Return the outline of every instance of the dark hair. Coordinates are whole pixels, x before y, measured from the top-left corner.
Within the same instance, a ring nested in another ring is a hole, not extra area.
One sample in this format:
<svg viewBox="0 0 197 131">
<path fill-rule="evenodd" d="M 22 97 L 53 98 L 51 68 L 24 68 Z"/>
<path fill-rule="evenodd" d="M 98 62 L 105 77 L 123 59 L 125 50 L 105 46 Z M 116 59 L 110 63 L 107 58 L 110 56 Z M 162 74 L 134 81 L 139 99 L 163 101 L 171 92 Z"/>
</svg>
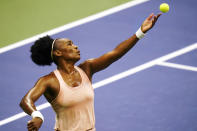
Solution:
<svg viewBox="0 0 197 131">
<path fill-rule="evenodd" d="M 51 65 L 53 61 L 51 57 L 51 52 L 52 44 L 54 39 L 53 39 L 49 36 L 47 34 L 47 36 L 40 38 L 37 40 L 35 42 L 31 47 L 31 51 L 30 49 L 31 54 L 31 58 L 32 60 L 35 64 L 44 66 L 45 65 Z"/>
</svg>

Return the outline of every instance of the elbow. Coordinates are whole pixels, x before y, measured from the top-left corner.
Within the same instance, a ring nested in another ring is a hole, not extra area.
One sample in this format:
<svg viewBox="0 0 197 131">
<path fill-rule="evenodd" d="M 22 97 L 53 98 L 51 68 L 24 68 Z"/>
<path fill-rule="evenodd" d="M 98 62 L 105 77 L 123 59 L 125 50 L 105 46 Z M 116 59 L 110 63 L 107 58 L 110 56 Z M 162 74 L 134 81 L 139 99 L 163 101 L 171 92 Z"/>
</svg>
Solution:
<svg viewBox="0 0 197 131">
<path fill-rule="evenodd" d="M 23 110 L 24 106 L 25 108 L 26 102 L 25 98 L 23 98 L 20 103 L 19 105 Z"/>
<path fill-rule="evenodd" d="M 19 104 L 19 105 L 23 111 L 29 115 L 31 115 L 32 111 L 34 110 L 33 105 L 31 102 L 31 100 L 26 97 L 24 97 Z"/>
<path fill-rule="evenodd" d="M 24 100 L 22 99 L 19 105 L 21 108 L 22 108 L 24 104 Z"/>
</svg>

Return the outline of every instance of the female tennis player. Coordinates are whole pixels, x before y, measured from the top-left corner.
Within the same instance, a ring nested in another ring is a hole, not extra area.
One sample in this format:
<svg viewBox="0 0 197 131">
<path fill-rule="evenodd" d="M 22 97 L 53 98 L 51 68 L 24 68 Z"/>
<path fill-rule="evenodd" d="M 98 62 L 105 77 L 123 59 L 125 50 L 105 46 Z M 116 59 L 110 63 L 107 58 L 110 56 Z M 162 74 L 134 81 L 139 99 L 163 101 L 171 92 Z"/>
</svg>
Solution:
<svg viewBox="0 0 197 131">
<path fill-rule="evenodd" d="M 27 126 L 28 131 L 38 131 L 42 124 L 44 120 L 44 116 L 37 110 L 34 104 L 38 99 L 43 94 L 47 100 L 51 105 L 56 114 L 55 131 L 95 131 L 94 97 L 94 92 L 91 81 L 92 81 L 92 77 L 95 73 L 104 69 L 114 62 L 118 60 L 134 46 L 138 40 L 142 38 L 145 34 L 148 31 L 152 28 L 161 14 L 154 15 L 153 12 L 143 23 L 137 32 L 127 40 L 126 40 L 119 44 L 116 48 L 109 52 L 97 58 L 87 60 L 82 63 L 78 66 L 75 66 L 75 64 L 80 58 L 80 52 L 77 46 L 73 44 L 71 40 L 64 38 L 53 39 L 48 36 L 38 39 L 31 48 L 31 57 L 33 61 L 38 65 L 49 65 L 53 62 L 57 65 L 57 69 L 49 74 L 40 78 L 37 82 L 34 87 L 30 89 L 20 102 L 20 107 L 28 114 L 32 116 L 32 120 L 28 121 Z"/>
</svg>

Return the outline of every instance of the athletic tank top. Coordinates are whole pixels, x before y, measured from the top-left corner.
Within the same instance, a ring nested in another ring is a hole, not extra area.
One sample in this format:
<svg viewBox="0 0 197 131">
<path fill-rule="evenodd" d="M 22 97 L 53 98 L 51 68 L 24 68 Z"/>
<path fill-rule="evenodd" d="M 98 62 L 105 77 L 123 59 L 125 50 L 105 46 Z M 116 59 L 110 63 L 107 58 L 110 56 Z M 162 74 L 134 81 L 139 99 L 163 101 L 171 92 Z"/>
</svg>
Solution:
<svg viewBox="0 0 197 131">
<path fill-rule="evenodd" d="M 60 131 L 96 131 L 95 126 L 94 104 L 94 91 L 91 83 L 84 71 L 75 65 L 75 69 L 79 72 L 82 80 L 80 85 L 76 87 L 71 87 L 66 84 L 63 79 L 60 73 L 57 69 L 54 72 L 54 73 L 58 80 L 60 85 L 60 90 L 58 95 L 51 103 L 53 109 L 56 113 L 56 117 L 55 130 Z"/>
</svg>

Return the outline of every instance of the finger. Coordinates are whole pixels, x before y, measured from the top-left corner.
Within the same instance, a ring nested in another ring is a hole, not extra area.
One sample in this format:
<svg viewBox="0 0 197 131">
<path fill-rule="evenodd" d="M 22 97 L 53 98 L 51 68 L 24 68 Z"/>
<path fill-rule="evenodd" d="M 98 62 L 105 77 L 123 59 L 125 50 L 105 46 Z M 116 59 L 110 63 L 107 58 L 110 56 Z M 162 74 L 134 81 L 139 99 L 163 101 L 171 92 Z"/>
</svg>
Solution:
<svg viewBox="0 0 197 131">
<path fill-rule="evenodd" d="M 156 17 L 155 15 L 153 20 L 156 20 L 157 19 L 157 15 Z"/>
<path fill-rule="evenodd" d="M 32 125 L 28 125 L 27 128 L 29 128 L 34 127 L 33 123 Z"/>
<path fill-rule="evenodd" d="M 157 14 L 157 16 L 159 17 L 163 14 L 161 13 Z"/>
<path fill-rule="evenodd" d="M 161 15 L 161 13 L 157 15 L 155 21 L 154 19 L 155 23 Z"/>
<path fill-rule="evenodd" d="M 28 124 L 32 122 L 31 119 L 29 122 L 28 120 Z"/>
<path fill-rule="evenodd" d="M 157 20 L 162 14 L 161 13 L 157 15 Z"/>
<path fill-rule="evenodd" d="M 156 21 L 157 17 L 155 15 L 152 21 L 153 26 Z"/>
<path fill-rule="evenodd" d="M 28 128 L 28 131 L 37 131 L 37 128 L 35 127 L 30 127 L 32 128 Z"/>
<path fill-rule="evenodd" d="M 151 20 L 154 15 L 154 13 L 151 13 L 147 19 L 147 20 Z"/>
<path fill-rule="evenodd" d="M 33 122 L 31 122 L 26 125 L 28 126 L 32 126 L 33 124 Z"/>
<path fill-rule="evenodd" d="M 33 131 L 35 127 L 34 126 L 26 128 L 29 130 L 27 131 Z"/>
<path fill-rule="evenodd" d="M 152 28 L 154 26 L 156 22 L 156 18 L 155 17 L 152 21 Z"/>
<path fill-rule="evenodd" d="M 31 130 L 32 131 L 37 131 L 37 128 L 36 127 Z"/>
<path fill-rule="evenodd" d="M 27 127 L 29 131 L 30 129 L 30 131 L 35 128 L 35 126 L 33 122 L 31 121 L 32 122 L 28 122 Z"/>
<path fill-rule="evenodd" d="M 37 131 L 39 130 L 35 127 L 35 129 L 34 127 L 32 131 Z"/>
</svg>

